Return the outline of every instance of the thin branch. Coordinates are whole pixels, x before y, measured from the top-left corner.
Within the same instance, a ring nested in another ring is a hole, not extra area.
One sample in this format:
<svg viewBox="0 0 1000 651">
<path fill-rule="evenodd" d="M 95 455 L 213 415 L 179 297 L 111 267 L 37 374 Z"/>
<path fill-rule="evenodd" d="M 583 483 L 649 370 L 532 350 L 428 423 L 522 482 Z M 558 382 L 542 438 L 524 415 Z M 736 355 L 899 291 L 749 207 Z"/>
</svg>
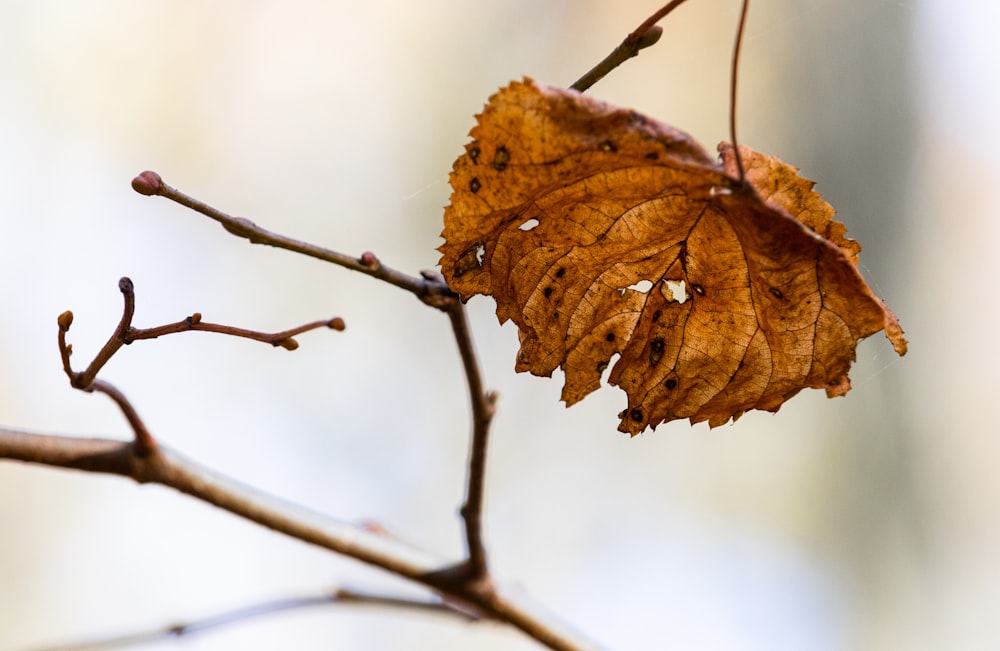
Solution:
<svg viewBox="0 0 1000 651">
<path fill-rule="evenodd" d="M 376 594 L 346 589 L 335 589 L 321 595 L 273 600 L 239 608 L 200 619 L 169 625 L 165 627 L 106 637 L 84 642 L 57 645 L 36 648 L 32 651 L 93 651 L 138 645 L 173 637 L 190 636 L 244 621 L 287 611 L 330 605 L 351 605 L 390 608 L 453 616 L 467 622 L 480 621 L 476 616 L 453 607 L 440 598 L 418 599 Z"/>
<path fill-rule="evenodd" d="M 561 651 L 581 651 L 595 649 L 594 645 L 553 616 L 521 598 L 512 596 L 497 588 L 453 577 L 439 569 L 448 565 L 441 560 L 386 536 L 375 534 L 362 527 L 338 521 L 278 499 L 259 490 L 224 476 L 162 445 L 145 455 L 136 454 L 134 444 L 114 440 L 44 435 L 0 428 L 0 457 L 45 465 L 126 476 L 140 483 L 159 483 L 299 540 L 345 555 L 433 589 L 459 606 L 487 618 L 508 623 L 550 648 Z"/>
<path fill-rule="evenodd" d="M 448 314 L 464 367 L 472 408 L 472 439 L 468 469 L 466 500 L 460 511 L 465 524 L 468 553 L 468 569 L 472 578 L 488 578 L 487 558 L 482 531 L 482 517 L 487 450 L 490 426 L 495 412 L 497 393 L 485 391 L 481 376 L 464 305 L 456 301 Z"/>
<path fill-rule="evenodd" d="M 158 445 L 157 441 L 151 434 L 135 408 L 123 393 L 110 383 L 100 379 L 96 379 L 84 390 L 103 393 L 113 400 L 122 412 L 133 431 L 136 455 L 145 456 L 152 452 Z"/>
<path fill-rule="evenodd" d="M 656 43 L 662 34 L 662 29 L 655 24 L 687 0 L 673 0 L 656 11 L 627 36 L 607 57 L 570 86 L 571 89 L 584 92 L 616 68 L 629 59 L 638 55 L 639 51 Z"/>
<path fill-rule="evenodd" d="M 358 258 L 272 232 L 258 226 L 248 219 L 231 216 L 166 184 L 156 172 L 144 171 L 132 180 L 132 187 L 136 192 L 149 196 L 162 196 L 202 214 L 220 223 L 227 231 L 252 243 L 271 246 L 302 254 L 366 274 L 412 293 L 425 303 L 445 311 L 458 298 L 443 281 L 433 281 L 423 277 L 415 277 L 383 265 L 372 253 L 366 252 Z"/>
<path fill-rule="evenodd" d="M 738 67 L 749 4 L 749 0 L 743 0 L 734 43 L 731 68 L 730 93 L 730 136 L 735 158 L 738 174 L 738 178 L 741 184 L 746 184 L 745 173 L 736 133 L 737 95 Z"/>
<path fill-rule="evenodd" d="M 225 325 L 203 322 L 201 313 L 194 313 L 193 315 L 179 322 L 143 329 L 132 328 L 125 334 L 124 343 L 128 344 L 138 340 L 153 339 L 164 335 L 188 331 L 213 332 L 258 341 L 291 350 L 298 349 L 298 343 L 293 337 L 308 331 L 324 327 L 343 332 L 345 325 L 343 319 L 336 317 L 332 319 L 316 321 L 287 330 L 275 333 L 267 333 Z"/>
</svg>

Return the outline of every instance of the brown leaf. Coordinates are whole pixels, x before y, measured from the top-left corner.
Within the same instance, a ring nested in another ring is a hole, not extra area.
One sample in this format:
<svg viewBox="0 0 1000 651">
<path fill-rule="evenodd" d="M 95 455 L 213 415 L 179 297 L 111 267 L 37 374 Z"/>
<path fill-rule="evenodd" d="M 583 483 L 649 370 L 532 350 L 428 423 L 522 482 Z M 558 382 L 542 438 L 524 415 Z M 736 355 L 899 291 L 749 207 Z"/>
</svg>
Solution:
<svg viewBox="0 0 1000 651">
<path fill-rule="evenodd" d="M 614 107 L 575 92 L 548 87 L 528 79 L 510 84 L 490 99 L 451 175 L 453 194 L 445 214 L 441 266 L 449 285 L 465 299 L 480 293 L 495 297 L 499 321 L 514 320 L 522 342 L 515 369 L 547 377 L 560 366 L 566 375 L 561 399 L 571 405 L 600 386 L 602 373 L 618 354 L 608 380 L 629 395 L 619 429 L 633 435 L 662 422 L 683 418 L 718 426 L 752 409 L 774 410 L 805 387 L 824 388 L 831 398 L 850 390 L 848 374 L 858 340 L 883 329 L 900 356 L 907 348 L 896 318 L 871 291 L 856 269 L 859 244 L 844 237 L 845 226 L 832 220 L 833 210 L 794 169 L 775 159 L 741 148 L 748 186 L 737 182 L 732 145 L 720 144 L 721 165 L 686 134 L 631 111 Z"/>
</svg>

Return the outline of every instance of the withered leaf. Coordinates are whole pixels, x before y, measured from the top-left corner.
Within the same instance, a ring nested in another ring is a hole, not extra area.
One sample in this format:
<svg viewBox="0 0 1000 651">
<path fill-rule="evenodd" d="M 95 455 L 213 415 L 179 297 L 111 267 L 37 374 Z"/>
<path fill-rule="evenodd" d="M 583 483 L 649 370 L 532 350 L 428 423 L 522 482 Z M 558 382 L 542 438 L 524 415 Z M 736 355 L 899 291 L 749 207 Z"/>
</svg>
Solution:
<svg viewBox="0 0 1000 651">
<path fill-rule="evenodd" d="M 633 435 L 660 423 L 683 418 L 718 426 L 753 408 L 774 411 L 804 387 L 824 388 L 830 397 L 844 395 L 850 388 L 848 373 L 859 340 L 883 329 L 900 356 L 907 348 L 896 318 L 872 292 L 856 269 L 859 244 L 846 238 L 844 225 L 832 220 L 833 210 L 791 166 L 741 147 L 748 185 L 738 183 L 732 145 L 720 144 L 721 164 L 684 133 L 629 110 L 614 107 L 578 93 L 525 80 L 508 85 L 490 99 L 450 177 L 453 193 L 445 214 L 441 266 L 449 285 L 465 299 L 479 293 L 495 297 L 499 321 L 514 320 L 522 339 L 515 369 L 546 377 L 559 367 L 566 375 L 561 399 L 572 405 L 600 386 L 602 374 L 617 354 L 607 381 L 622 388 L 629 398 L 618 429 Z"/>
</svg>

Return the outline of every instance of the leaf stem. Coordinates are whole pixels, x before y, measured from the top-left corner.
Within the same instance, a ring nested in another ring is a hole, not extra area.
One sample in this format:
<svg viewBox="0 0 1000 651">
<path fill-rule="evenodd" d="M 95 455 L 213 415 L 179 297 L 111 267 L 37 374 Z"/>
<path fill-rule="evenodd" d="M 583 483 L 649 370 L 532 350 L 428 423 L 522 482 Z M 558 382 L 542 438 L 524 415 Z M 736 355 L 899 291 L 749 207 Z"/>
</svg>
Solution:
<svg viewBox="0 0 1000 651">
<path fill-rule="evenodd" d="M 736 128 L 737 98 L 738 67 L 749 4 L 749 0 L 742 0 L 740 13 L 733 50 L 731 70 L 730 91 L 730 138 L 733 146 L 739 181 L 742 185 L 746 183 L 744 168 L 737 139 Z"/>
</svg>

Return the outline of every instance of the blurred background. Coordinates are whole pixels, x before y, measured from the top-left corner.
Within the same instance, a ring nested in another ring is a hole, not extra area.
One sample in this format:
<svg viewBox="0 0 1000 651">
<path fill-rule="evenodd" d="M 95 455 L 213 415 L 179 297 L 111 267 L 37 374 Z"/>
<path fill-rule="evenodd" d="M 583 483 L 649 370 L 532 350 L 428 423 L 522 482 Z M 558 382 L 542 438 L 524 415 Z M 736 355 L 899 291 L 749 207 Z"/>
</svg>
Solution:
<svg viewBox="0 0 1000 651">
<path fill-rule="evenodd" d="M 552 0 L 376 2 L 0 1 L 0 424 L 42 432 L 128 438 L 128 429 L 110 400 L 70 390 L 56 350 L 56 316 L 72 308 L 75 362 L 82 367 L 111 333 L 120 315 L 119 276 L 136 282 L 138 327 L 175 321 L 199 310 L 208 320 L 269 331 L 342 315 L 347 331 L 304 334 L 297 352 L 201 333 L 177 335 L 124 348 L 101 375 L 125 391 L 161 441 L 238 479 L 341 519 L 376 522 L 421 547 L 456 559 L 463 550 L 459 518 L 469 425 L 465 387 L 446 319 L 400 291 L 353 273 L 233 238 L 204 217 L 130 191 L 129 179 L 146 168 L 202 200 L 280 232 L 356 255 L 367 249 L 409 273 L 435 267 L 448 172 L 487 96 L 521 75 L 568 86 L 661 4 L 651 0 Z M 937 0 L 760 0 L 752 5 L 742 66 L 739 123 L 742 142 L 802 167 L 864 247 L 860 261 L 869 283 L 899 316 L 911 343 L 909 356 L 898 360 L 881 334 L 861 343 L 847 398 L 805 391 L 775 414 L 752 413 L 721 429 L 675 422 L 632 440 L 615 430 L 625 394 L 607 387 L 567 411 L 558 400 L 562 380 L 515 375 L 516 330 L 497 326 L 490 298 L 469 303 L 487 382 L 502 393 L 488 470 L 486 529 L 495 571 L 611 650 L 686 648 L 727 650 L 988 649 L 1000 647 L 1000 442 L 990 405 L 1000 393 L 998 314 L 1000 220 L 992 203 L 1000 175 L 998 5 Z M 332 586 L 413 591 L 379 572 L 277 535 L 169 490 L 118 479 L 0 461 L 0 649 L 6 651 L 163 626 L 278 597 L 315 595 Z M 668 18 L 661 42 L 593 88 L 592 95 L 683 127 L 711 149 L 727 135 L 729 61 L 738 1 L 695 0 Z M 147 644 L 143 649 L 535 649 L 536 645 L 512 630 L 424 616 L 332 606 L 255 620 L 199 636 Z"/>
</svg>

